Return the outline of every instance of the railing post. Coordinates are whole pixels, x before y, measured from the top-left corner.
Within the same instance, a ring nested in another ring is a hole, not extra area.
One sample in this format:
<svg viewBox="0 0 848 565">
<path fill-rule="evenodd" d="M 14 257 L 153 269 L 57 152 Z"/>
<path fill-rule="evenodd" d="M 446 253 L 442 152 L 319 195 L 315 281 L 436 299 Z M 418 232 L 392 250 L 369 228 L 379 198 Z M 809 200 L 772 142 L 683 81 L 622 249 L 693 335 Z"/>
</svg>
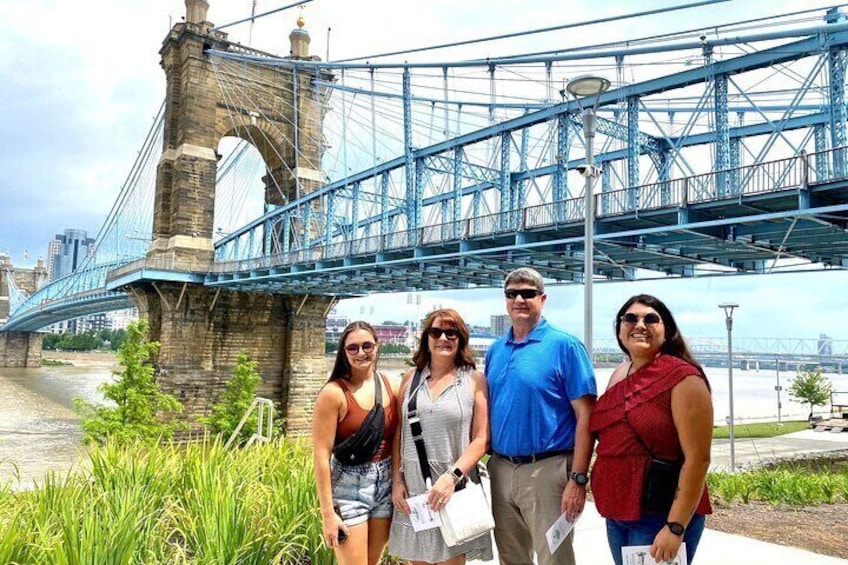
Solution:
<svg viewBox="0 0 848 565">
<path fill-rule="evenodd" d="M 802 150 L 800 154 L 800 159 L 802 167 L 801 186 L 801 190 L 808 190 L 809 184 L 809 157 L 806 151 Z"/>
</svg>

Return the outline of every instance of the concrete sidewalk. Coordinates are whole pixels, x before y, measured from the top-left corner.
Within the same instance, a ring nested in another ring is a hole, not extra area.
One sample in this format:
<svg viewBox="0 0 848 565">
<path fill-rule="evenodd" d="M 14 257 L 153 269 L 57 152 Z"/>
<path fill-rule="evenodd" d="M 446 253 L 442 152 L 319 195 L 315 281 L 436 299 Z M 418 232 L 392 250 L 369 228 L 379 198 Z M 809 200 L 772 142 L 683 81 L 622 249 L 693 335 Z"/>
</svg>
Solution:
<svg viewBox="0 0 848 565">
<path fill-rule="evenodd" d="M 700 542 L 695 561 L 696 565 L 839 565 L 845 565 L 848 561 L 818 554 L 792 547 L 774 544 L 713 530 L 706 529 Z M 585 510 L 575 526 L 575 552 L 578 565 L 615 565 L 607 541 L 604 519 L 598 514 L 593 503 L 587 503 Z M 496 554 L 494 561 L 469 561 L 470 565 L 492 564 L 498 562 Z"/>
<path fill-rule="evenodd" d="M 848 450 L 848 432 L 835 433 L 831 432 L 818 432 L 811 430 L 804 430 L 798 432 L 770 438 L 748 439 L 738 439 L 734 440 L 735 460 L 737 469 L 751 468 L 772 461 L 790 459 L 794 457 L 805 456 L 829 452 Z M 730 441 L 726 439 L 713 440 L 711 471 L 730 469 Z"/>
<path fill-rule="evenodd" d="M 695 561 L 695 565 L 847 565 L 848 560 L 826 556 L 793 547 L 775 544 L 713 530 L 707 528 L 701 540 Z M 778 458 L 785 459 L 801 455 L 848 450 L 848 432 L 835 433 L 806 430 L 773 438 L 735 441 L 735 457 L 737 468 L 749 468 Z M 593 503 L 587 503 L 583 514 L 575 526 L 575 552 L 578 565 L 615 565 L 607 543 L 604 519 L 599 515 Z M 716 440 L 713 445 L 712 456 L 712 470 L 727 470 L 730 465 L 730 440 Z M 470 561 L 470 565 L 492 564 L 498 562 L 496 554 L 495 561 Z"/>
</svg>

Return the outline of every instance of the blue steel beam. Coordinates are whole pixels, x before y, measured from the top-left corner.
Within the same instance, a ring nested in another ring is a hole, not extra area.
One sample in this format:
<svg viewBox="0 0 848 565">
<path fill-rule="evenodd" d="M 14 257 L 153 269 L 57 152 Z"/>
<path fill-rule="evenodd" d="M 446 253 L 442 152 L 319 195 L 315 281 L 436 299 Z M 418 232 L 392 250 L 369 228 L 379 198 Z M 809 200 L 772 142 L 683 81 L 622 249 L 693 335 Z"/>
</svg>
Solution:
<svg viewBox="0 0 848 565">
<path fill-rule="evenodd" d="M 832 147 L 837 148 L 845 147 L 846 140 L 845 79 L 846 57 L 845 46 L 830 44 L 828 48 L 828 55 L 830 79 L 830 126 Z M 839 155 L 835 159 L 834 166 L 838 167 L 835 172 L 836 176 L 844 174 L 844 160 Z"/>
<path fill-rule="evenodd" d="M 642 97 L 707 81 L 717 74 L 729 75 L 764 68 L 821 52 L 822 46 L 825 41 L 831 48 L 848 45 L 848 33 L 844 24 L 833 24 L 826 36 L 809 38 L 785 45 L 715 63 L 708 67 L 690 70 L 609 91 L 600 96 L 598 105 L 615 104 L 620 97 Z M 569 101 L 460 136 L 448 141 L 437 143 L 425 148 L 415 150 L 411 149 L 411 131 L 405 135 L 407 146 L 406 155 L 346 178 L 345 183 L 373 177 L 380 173 L 402 166 L 406 166 L 407 174 L 411 174 L 412 159 L 428 157 L 451 151 L 455 148 L 483 141 L 507 131 L 513 131 L 541 123 L 563 114 L 577 112 L 579 108 L 576 101 Z M 251 228 L 253 224 L 248 225 L 221 240 L 218 244 L 225 245 L 228 239 L 234 239 Z M 338 188 L 338 183 L 333 183 L 312 193 L 311 197 L 318 197 L 327 191 Z M 405 67 L 404 87 L 408 92 L 409 84 L 408 72 L 412 64 Z M 411 126 L 406 113 L 409 102 L 407 98 L 404 111 L 404 124 Z M 407 207 L 413 202 L 413 191 L 408 187 Z M 294 202 L 286 206 L 296 206 L 299 202 Z"/>
</svg>

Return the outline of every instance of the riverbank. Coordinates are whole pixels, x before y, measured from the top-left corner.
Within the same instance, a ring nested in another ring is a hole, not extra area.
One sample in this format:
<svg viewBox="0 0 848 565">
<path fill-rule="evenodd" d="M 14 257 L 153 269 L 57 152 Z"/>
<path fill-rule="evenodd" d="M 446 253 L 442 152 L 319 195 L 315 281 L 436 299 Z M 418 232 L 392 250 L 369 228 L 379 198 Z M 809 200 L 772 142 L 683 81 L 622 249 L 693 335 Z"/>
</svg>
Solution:
<svg viewBox="0 0 848 565">
<path fill-rule="evenodd" d="M 69 364 L 75 367 L 111 367 L 117 364 L 117 357 L 115 352 L 97 351 L 82 352 L 66 351 L 48 350 L 42 352 L 42 358 L 48 360 L 53 360 Z"/>
</svg>

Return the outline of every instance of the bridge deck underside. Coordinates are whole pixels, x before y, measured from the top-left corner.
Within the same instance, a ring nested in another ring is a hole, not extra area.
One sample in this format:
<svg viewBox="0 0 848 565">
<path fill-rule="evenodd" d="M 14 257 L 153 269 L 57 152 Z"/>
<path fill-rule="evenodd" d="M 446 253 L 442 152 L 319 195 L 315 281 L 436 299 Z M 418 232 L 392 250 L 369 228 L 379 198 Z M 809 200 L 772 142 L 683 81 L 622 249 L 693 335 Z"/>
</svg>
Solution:
<svg viewBox="0 0 848 565">
<path fill-rule="evenodd" d="M 610 280 L 630 280 L 636 269 L 646 269 L 660 275 L 685 276 L 715 272 L 768 272 L 779 258 L 838 267 L 848 266 L 848 185 L 844 182 L 810 187 L 809 191 L 796 189 L 734 196 L 684 207 L 674 206 L 597 217 L 595 241 L 595 274 Z M 531 266 L 551 280 L 580 283 L 583 279 L 584 246 L 583 221 L 552 224 L 530 230 L 494 232 L 472 238 L 447 240 L 421 246 L 352 255 L 340 258 L 274 264 L 271 260 L 261 267 L 209 273 L 205 284 L 240 290 L 298 294 L 353 295 L 376 292 L 500 286 L 505 272 L 520 266 Z"/>
</svg>

